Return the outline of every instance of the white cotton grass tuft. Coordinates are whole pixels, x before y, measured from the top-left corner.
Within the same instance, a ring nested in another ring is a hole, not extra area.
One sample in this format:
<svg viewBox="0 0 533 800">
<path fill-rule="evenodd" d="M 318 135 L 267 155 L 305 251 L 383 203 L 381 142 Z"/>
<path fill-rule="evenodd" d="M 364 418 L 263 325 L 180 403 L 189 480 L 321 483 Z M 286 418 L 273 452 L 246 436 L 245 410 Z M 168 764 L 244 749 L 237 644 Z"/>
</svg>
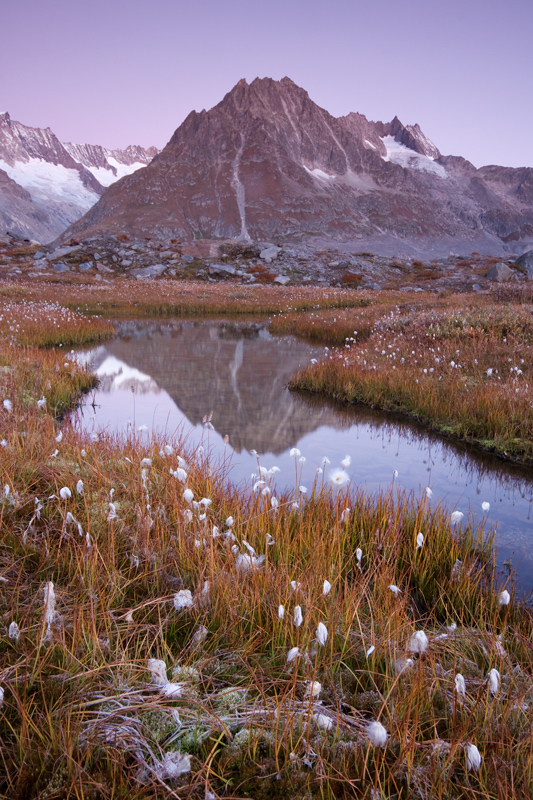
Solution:
<svg viewBox="0 0 533 800">
<path fill-rule="evenodd" d="M 331 590 L 332 586 L 330 582 L 326 579 L 325 579 L 323 583 L 323 588 L 322 592 L 323 596 L 324 596 L 328 595 Z"/>
<path fill-rule="evenodd" d="M 341 514 L 340 520 L 343 524 L 349 520 L 351 512 L 351 509 L 348 507 L 344 509 L 343 510 Z"/>
<path fill-rule="evenodd" d="M 245 554 L 239 553 L 236 557 L 235 565 L 237 570 L 244 572 L 253 572 L 261 567 L 265 559 L 264 555 L 258 557 L 251 554 Z"/>
<path fill-rule="evenodd" d="M 490 504 L 488 501 L 484 501 L 481 505 L 482 510 L 486 513 L 487 512 L 490 510 Z"/>
<path fill-rule="evenodd" d="M 464 513 L 459 511 L 455 511 L 450 515 L 450 520 L 452 524 L 459 524 L 462 520 L 464 516 Z"/>
<path fill-rule="evenodd" d="M 45 409 L 46 407 L 46 399 L 43 395 L 41 399 L 37 401 L 37 407 L 40 409 Z"/>
<path fill-rule="evenodd" d="M 376 649 L 374 645 L 372 645 L 367 649 L 366 654 L 366 658 L 368 659 Z"/>
<path fill-rule="evenodd" d="M 482 758 L 480 753 L 476 745 L 470 743 L 465 746 L 466 763 L 468 771 L 477 771 L 480 767 L 482 762 Z"/>
<path fill-rule="evenodd" d="M 498 693 L 500 686 L 500 674 L 498 670 L 493 668 L 489 671 L 488 678 L 488 683 L 489 689 L 492 695 L 494 695 Z"/>
<path fill-rule="evenodd" d="M 458 695 L 464 698 L 466 694 L 466 686 L 464 677 L 461 673 L 457 673 L 454 680 L 455 690 Z"/>
<path fill-rule="evenodd" d="M 158 659 L 150 658 L 147 662 L 147 667 L 152 676 L 153 683 L 162 686 L 166 685 L 168 681 L 165 661 Z"/>
<path fill-rule="evenodd" d="M 292 447 L 289 454 L 292 459 L 292 457 L 297 458 L 301 456 L 301 453 L 299 449 L 295 447 L 293 449 Z"/>
<path fill-rule="evenodd" d="M 107 521 L 111 521 L 117 519 L 118 517 L 116 510 L 116 507 L 114 503 L 110 502 L 108 505 L 109 509 L 107 517 Z"/>
<path fill-rule="evenodd" d="M 156 763 L 155 772 L 160 781 L 173 780 L 186 773 L 191 771 L 191 756 L 187 754 L 182 755 L 180 751 L 166 752 L 162 761 Z"/>
<path fill-rule="evenodd" d="M 410 652 L 422 654 L 427 650 L 429 642 L 428 643 L 428 638 L 424 631 L 420 630 L 412 634 L 409 644 L 408 649 Z"/>
<path fill-rule="evenodd" d="M 296 627 L 300 627 L 303 621 L 303 617 L 302 613 L 301 608 L 298 604 L 294 610 L 294 615 L 293 620 L 294 624 Z"/>
<path fill-rule="evenodd" d="M 82 495 L 84 490 L 84 485 L 82 480 L 81 479 L 77 481 L 76 487 L 76 491 L 78 495 Z"/>
<path fill-rule="evenodd" d="M 372 745 L 376 747 L 385 747 L 388 738 L 388 734 L 384 726 L 379 721 L 375 720 L 366 725 L 365 734 Z"/>
<path fill-rule="evenodd" d="M 360 571 L 361 571 L 361 562 L 363 555 L 362 549 L 361 548 L 357 548 L 355 553 L 356 555 L 357 566 Z"/>
<path fill-rule="evenodd" d="M 3 687 L 0 686 L 0 709 L 3 704 L 4 698 L 4 691 Z"/>
<path fill-rule="evenodd" d="M 12 403 L 9 399 L 4 399 L 3 404 L 4 409 L 9 413 L 11 413 L 13 408 Z"/>
<path fill-rule="evenodd" d="M 389 589 L 393 594 L 398 595 L 402 593 L 402 590 L 397 586 L 393 584 L 392 584 L 388 586 Z"/>
<path fill-rule="evenodd" d="M 503 590 L 498 596 L 498 601 L 499 605 L 509 605 L 510 601 L 510 595 L 508 591 L 507 590 Z"/>
<path fill-rule="evenodd" d="M 278 607 L 278 618 L 280 619 L 284 619 L 285 611 L 285 609 L 283 605 L 281 603 Z"/>
<path fill-rule="evenodd" d="M 319 713 L 320 714 L 314 715 L 314 719 L 317 726 L 321 729 L 325 731 L 330 730 L 333 726 L 333 720 L 325 714 Z"/>
<path fill-rule="evenodd" d="M 328 632 L 326 627 L 324 623 L 320 622 L 317 627 L 316 636 L 318 644 L 322 646 L 325 646 L 328 636 Z"/>
<path fill-rule="evenodd" d="M 341 462 L 341 467 L 342 465 L 343 469 L 347 469 L 351 464 L 351 458 L 348 454 Z"/>
<path fill-rule="evenodd" d="M 45 639 L 49 639 L 51 635 L 51 626 L 55 618 L 56 614 L 55 608 L 56 600 L 54 589 L 54 585 L 52 581 L 45 583 L 44 592 L 44 621 L 46 626 Z"/>
<path fill-rule="evenodd" d="M 328 478 L 331 484 L 335 486 L 340 487 L 345 486 L 350 480 L 348 473 L 342 469 L 337 468 L 330 471 Z"/>
<path fill-rule="evenodd" d="M 174 608 L 179 611 L 185 609 L 194 607 L 194 600 L 191 591 L 187 589 L 181 590 L 174 595 L 173 600 Z"/>
<path fill-rule="evenodd" d="M 420 531 L 417 535 L 416 539 L 417 545 L 416 549 L 421 549 L 424 543 L 424 537 L 423 535 Z"/>
<path fill-rule="evenodd" d="M 162 686 L 162 690 L 165 696 L 174 698 L 176 699 L 182 696 L 183 692 L 183 683 L 177 683 L 167 682 Z"/>
<path fill-rule="evenodd" d="M 186 488 L 183 493 L 183 496 L 184 500 L 188 503 L 192 503 L 193 499 L 194 499 L 194 495 L 191 489 L 190 488 Z"/>
<path fill-rule="evenodd" d="M 433 495 L 433 491 L 432 490 L 430 487 L 426 487 L 425 492 L 427 499 L 431 499 Z"/>
<path fill-rule="evenodd" d="M 286 662 L 290 663 L 297 658 L 300 654 L 300 652 L 299 647 L 295 646 L 288 651 Z"/>
<path fill-rule="evenodd" d="M 305 697 L 308 698 L 315 698 L 319 696 L 322 689 L 322 684 L 317 681 L 308 681 L 306 686 Z"/>
<path fill-rule="evenodd" d="M 20 636 L 20 631 L 19 627 L 15 621 L 12 621 L 9 627 L 8 634 L 9 638 L 18 643 Z"/>
<path fill-rule="evenodd" d="M 66 500 L 72 497 L 71 490 L 67 487 L 63 487 L 59 490 L 59 494 L 61 498 L 61 499 Z"/>
</svg>

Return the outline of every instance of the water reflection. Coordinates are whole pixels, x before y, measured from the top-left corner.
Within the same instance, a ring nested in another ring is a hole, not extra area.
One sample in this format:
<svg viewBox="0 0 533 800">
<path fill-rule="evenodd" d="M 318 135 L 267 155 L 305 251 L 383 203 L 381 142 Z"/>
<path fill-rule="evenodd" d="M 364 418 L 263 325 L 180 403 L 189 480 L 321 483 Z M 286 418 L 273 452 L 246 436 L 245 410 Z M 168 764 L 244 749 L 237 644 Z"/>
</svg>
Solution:
<svg viewBox="0 0 533 800">
<path fill-rule="evenodd" d="M 533 525 L 531 507 L 533 487 L 532 472 L 477 453 L 470 448 L 428 434 L 419 427 L 365 408 L 339 406 L 288 392 L 286 385 L 291 375 L 301 366 L 323 355 L 323 350 L 287 337 L 271 337 L 263 325 L 203 322 L 119 323 L 119 335 L 113 342 L 84 354 L 102 380 L 94 398 L 94 409 L 87 403 L 79 414 L 79 425 L 88 430 L 127 430 L 129 424 L 136 432 L 142 426 L 171 434 L 178 429 L 185 431 L 191 444 L 203 444 L 215 456 L 231 462 L 230 480 L 252 482 L 251 474 L 257 471 L 257 451 L 262 467 L 278 466 L 277 487 L 311 486 L 325 456 L 331 460 L 328 468 L 338 467 L 347 454 L 353 459 L 348 471 L 353 485 L 363 484 L 371 491 L 390 486 L 394 469 L 399 472 L 394 484 L 418 494 L 428 485 L 433 489 L 432 503 L 443 503 L 451 509 L 457 508 L 497 527 L 500 563 L 512 556 L 523 589 L 533 589 Z M 296 446 L 305 458 L 303 463 L 288 454 Z M 212 411 L 212 429 L 206 428 L 201 420 Z M 490 510 L 484 514 L 480 503 L 490 502 Z"/>
</svg>

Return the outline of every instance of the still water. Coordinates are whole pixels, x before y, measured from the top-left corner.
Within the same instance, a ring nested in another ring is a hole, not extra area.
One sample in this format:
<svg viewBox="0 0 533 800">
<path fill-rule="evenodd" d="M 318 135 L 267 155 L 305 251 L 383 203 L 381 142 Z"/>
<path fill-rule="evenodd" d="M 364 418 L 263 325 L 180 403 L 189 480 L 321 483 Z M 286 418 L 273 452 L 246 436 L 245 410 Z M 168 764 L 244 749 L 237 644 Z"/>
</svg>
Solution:
<svg viewBox="0 0 533 800">
<path fill-rule="evenodd" d="M 153 429 L 171 438 L 175 432 L 184 433 L 190 445 L 203 445 L 214 461 L 223 460 L 233 483 L 253 484 L 259 463 L 268 469 L 277 465 L 276 486 L 279 491 L 311 486 L 325 457 L 329 458 L 324 477 L 348 455 L 351 486 L 363 486 L 372 491 L 393 486 L 420 494 L 428 485 L 433 491 L 431 503 L 443 504 L 451 511 L 456 509 L 485 521 L 487 530 L 496 525 L 499 565 L 512 558 L 522 593 L 533 591 L 533 471 L 506 464 L 493 457 L 481 455 L 468 446 L 452 443 L 382 413 L 356 407 L 349 408 L 301 396 L 285 389 L 290 376 L 300 367 L 327 354 L 323 347 L 314 347 L 290 337 L 273 337 L 262 324 L 202 321 L 138 322 L 117 322 L 117 339 L 83 354 L 100 379 L 100 386 L 77 413 L 76 423 L 85 431 L 132 432 L 148 441 Z M 289 455 L 293 447 L 299 448 L 304 461 Z M 481 503 L 490 502 L 490 510 L 483 512 Z M 212 413 L 210 427 L 201 421 Z"/>
</svg>

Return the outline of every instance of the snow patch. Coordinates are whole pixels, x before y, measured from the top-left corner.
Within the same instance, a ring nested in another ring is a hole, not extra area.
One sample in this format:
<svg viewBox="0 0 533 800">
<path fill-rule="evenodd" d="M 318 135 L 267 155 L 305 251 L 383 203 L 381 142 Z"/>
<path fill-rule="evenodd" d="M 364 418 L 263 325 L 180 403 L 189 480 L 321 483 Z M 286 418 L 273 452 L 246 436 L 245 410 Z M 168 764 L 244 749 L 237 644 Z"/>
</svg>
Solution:
<svg viewBox="0 0 533 800">
<path fill-rule="evenodd" d="M 141 162 L 135 162 L 131 164 L 125 164 L 118 161 L 112 156 L 107 156 L 107 162 L 117 170 L 117 174 L 116 178 L 112 175 L 112 182 L 132 173 L 146 166 L 146 164 Z"/>
<path fill-rule="evenodd" d="M 142 391 L 157 391 L 158 388 L 156 382 L 148 375 L 128 365 L 114 356 L 108 355 L 95 371 L 96 375 L 101 378 L 111 378 L 110 388 L 106 387 L 107 391 L 119 389 L 130 389 L 132 385 L 136 387 L 143 387 Z"/>
<path fill-rule="evenodd" d="M 310 174 L 319 179 L 325 180 L 329 180 L 335 177 L 334 175 L 331 175 L 318 168 L 310 169 L 304 166 L 304 169 Z"/>
<path fill-rule="evenodd" d="M 364 144 L 368 145 L 370 147 L 375 150 L 377 149 L 375 145 L 369 141 L 365 139 L 364 142 Z"/>
<path fill-rule="evenodd" d="M 86 211 L 94 205 L 99 198 L 97 194 L 84 186 L 77 170 L 58 165 L 52 164 L 42 159 L 31 158 L 27 163 L 18 161 L 12 166 L 0 160 L 0 166 L 9 176 L 13 180 L 29 192 L 33 199 L 46 201 L 51 199 L 76 206 Z"/>
<path fill-rule="evenodd" d="M 104 167 L 100 167 L 86 166 L 86 169 L 89 170 L 102 186 L 107 187 L 113 183 L 118 180 L 118 176 L 114 174 L 111 170 Z"/>
<path fill-rule="evenodd" d="M 415 171 L 431 173 L 445 179 L 449 176 L 443 167 L 435 162 L 433 157 L 427 156 L 417 153 L 406 146 L 396 141 L 393 136 L 380 137 L 386 148 L 386 156 L 382 156 L 383 160 L 397 164 L 404 168 L 414 169 Z"/>
</svg>

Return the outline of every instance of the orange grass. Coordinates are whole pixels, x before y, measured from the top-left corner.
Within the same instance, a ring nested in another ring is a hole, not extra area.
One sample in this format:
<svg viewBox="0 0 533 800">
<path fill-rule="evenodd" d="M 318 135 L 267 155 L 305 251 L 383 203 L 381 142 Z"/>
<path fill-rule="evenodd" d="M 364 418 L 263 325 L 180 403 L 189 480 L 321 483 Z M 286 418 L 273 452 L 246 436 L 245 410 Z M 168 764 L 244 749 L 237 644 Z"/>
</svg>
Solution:
<svg viewBox="0 0 533 800">
<path fill-rule="evenodd" d="M 58 354 L 12 347 L 3 352 L 0 392 L 11 406 L 0 405 L 2 503 L 0 507 L 0 687 L 4 696 L 0 714 L 0 796 L 15 798 L 99 798 L 298 797 L 501 798 L 530 796 L 532 788 L 533 647 L 530 612 L 515 602 L 500 606 L 495 582 L 492 537 L 466 520 L 453 530 L 448 511 L 421 497 L 390 491 L 372 495 L 316 485 L 303 502 L 295 492 L 256 493 L 228 484 L 228 465 L 216 466 L 201 450 L 191 451 L 183 440 L 101 435 L 96 441 L 66 423 L 59 438 L 51 399 L 65 380 L 76 396 L 78 373 L 67 370 Z M 367 724 L 378 719 L 388 732 L 385 747 L 371 745 Z M 483 759 L 480 770 L 467 771 L 466 748 L 475 743 Z M 415 630 L 427 633 L 428 649 L 416 654 L 409 643 Z M 147 659 L 162 659 L 165 676 L 156 683 Z M 502 680 L 493 695 L 486 681 L 490 669 L 497 669 Z M 189 590 L 192 606 L 177 609 L 176 594 Z M 466 679 L 464 697 L 455 688 L 458 672 Z M 327 641 L 317 642 L 318 623 L 326 625 Z M 161 684 L 165 677 L 177 684 L 171 695 Z M 293 624 L 296 606 L 302 610 L 302 625 Z M 47 408 L 36 406 L 43 390 Z"/>
<path fill-rule="evenodd" d="M 94 313 L 112 316 L 140 316 L 163 315 L 172 316 L 273 314 L 281 311 L 336 307 L 341 308 L 359 304 L 359 293 L 348 289 L 318 289 L 310 287 L 283 287 L 272 285 L 246 286 L 222 283 L 188 282 L 167 280 L 147 281 L 134 281 L 124 278 L 117 278 L 111 283 L 88 283 L 75 282 L 70 278 L 56 282 L 42 282 L 38 284 L 4 285 L 4 293 L 23 290 L 28 300 L 40 300 L 57 304 L 86 313 Z"/>
<path fill-rule="evenodd" d="M 7 340 L 18 344 L 45 347 L 61 345 L 77 345 L 105 340 L 114 335 L 114 328 L 109 322 L 100 319 L 90 318 L 52 302 L 23 300 L 15 301 L 0 301 L 0 332 Z"/>
<path fill-rule="evenodd" d="M 492 298 L 453 297 L 418 300 L 407 306 L 391 303 L 386 310 L 376 304 L 367 309 L 343 312 L 345 316 L 343 334 L 352 326 L 354 331 L 343 348 L 328 354 L 324 361 L 308 368 L 293 379 L 291 387 L 320 393 L 336 399 L 397 411 L 418 419 L 440 432 L 476 443 L 507 458 L 528 462 L 533 461 L 533 389 L 530 385 L 531 346 L 533 339 L 533 323 L 530 310 L 522 305 L 497 304 Z M 317 328 L 313 335 L 327 341 L 331 323 L 331 314 L 305 317 L 300 323 L 301 329 Z M 339 343 L 335 333 L 330 342 Z"/>
</svg>

